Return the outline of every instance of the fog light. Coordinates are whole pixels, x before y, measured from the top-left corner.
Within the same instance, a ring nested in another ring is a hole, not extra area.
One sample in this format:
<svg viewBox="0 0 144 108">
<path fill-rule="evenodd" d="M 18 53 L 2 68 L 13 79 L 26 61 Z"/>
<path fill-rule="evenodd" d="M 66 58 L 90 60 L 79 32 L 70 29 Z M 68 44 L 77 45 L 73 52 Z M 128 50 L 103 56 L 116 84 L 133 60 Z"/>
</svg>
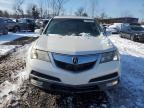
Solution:
<svg viewBox="0 0 144 108">
<path fill-rule="evenodd" d="M 118 81 L 117 80 L 110 83 L 107 83 L 107 86 L 113 86 L 118 84 Z"/>
</svg>

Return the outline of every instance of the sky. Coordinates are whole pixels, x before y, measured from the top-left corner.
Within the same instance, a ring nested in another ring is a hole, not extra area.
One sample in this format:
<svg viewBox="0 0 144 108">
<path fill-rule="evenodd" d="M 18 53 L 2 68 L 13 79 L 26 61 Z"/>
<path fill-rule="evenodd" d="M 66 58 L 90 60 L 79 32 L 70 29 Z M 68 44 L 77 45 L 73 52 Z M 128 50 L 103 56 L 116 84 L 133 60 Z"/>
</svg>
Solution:
<svg viewBox="0 0 144 108">
<path fill-rule="evenodd" d="M 118 17 L 127 15 L 140 18 L 140 19 L 144 19 L 144 0 L 68 0 L 65 4 L 64 6 L 66 14 L 68 15 L 70 14 L 74 14 L 74 13 L 77 9 L 81 7 L 85 8 L 85 10 L 91 17 L 92 12 L 91 11 L 91 5 L 92 5 L 91 1 L 95 1 L 96 2 L 95 9 L 95 15 L 97 16 L 101 14 L 103 12 L 105 12 L 108 17 Z M 13 5 L 15 0 L 0 0 L 0 10 L 6 10 L 10 12 L 13 12 Z M 40 0 L 25 0 L 25 1 L 23 5 L 25 11 L 29 4 L 39 4 L 39 2 Z M 45 0 L 41 0 L 41 1 L 45 2 Z M 46 7 L 46 6 L 47 5 L 43 6 Z"/>
</svg>

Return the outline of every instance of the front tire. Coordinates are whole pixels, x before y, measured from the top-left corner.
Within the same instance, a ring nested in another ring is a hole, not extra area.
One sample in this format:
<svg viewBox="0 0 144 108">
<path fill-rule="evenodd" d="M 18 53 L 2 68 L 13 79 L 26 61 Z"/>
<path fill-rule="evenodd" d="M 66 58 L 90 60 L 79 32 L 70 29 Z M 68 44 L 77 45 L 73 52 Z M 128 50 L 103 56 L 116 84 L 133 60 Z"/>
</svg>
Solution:
<svg viewBox="0 0 144 108">
<path fill-rule="evenodd" d="M 130 35 L 130 40 L 134 41 L 135 43 L 136 41 L 136 37 L 132 35 L 131 37 Z"/>
<path fill-rule="evenodd" d="M 7 35 L 8 33 L 8 28 L 5 28 L 3 31 L 3 35 Z"/>
<path fill-rule="evenodd" d="M 119 37 L 124 38 L 122 34 L 119 35 L 121 36 Z"/>
<path fill-rule="evenodd" d="M 14 34 L 15 33 L 20 31 L 20 28 L 17 26 L 16 25 L 13 29 Z"/>
</svg>

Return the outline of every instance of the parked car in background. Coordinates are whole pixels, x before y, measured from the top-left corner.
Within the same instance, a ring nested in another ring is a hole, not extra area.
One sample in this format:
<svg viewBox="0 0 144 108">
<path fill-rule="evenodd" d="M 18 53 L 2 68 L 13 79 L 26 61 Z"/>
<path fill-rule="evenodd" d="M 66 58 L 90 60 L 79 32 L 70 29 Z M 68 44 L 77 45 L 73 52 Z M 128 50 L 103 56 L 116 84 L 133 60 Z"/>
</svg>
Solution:
<svg viewBox="0 0 144 108">
<path fill-rule="evenodd" d="M 101 25 L 105 28 L 107 28 L 111 25 L 109 24 L 103 24 Z"/>
<path fill-rule="evenodd" d="M 35 21 L 36 27 L 37 29 L 41 28 L 42 24 L 41 23 L 42 19 L 36 19 Z"/>
<path fill-rule="evenodd" d="M 45 27 L 48 23 L 50 19 L 43 19 L 43 24 L 42 24 L 44 28 L 45 28 Z"/>
<path fill-rule="evenodd" d="M 140 26 L 144 28 L 144 25 L 142 25 Z"/>
<path fill-rule="evenodd" d="M 106 30 L 109 26 L 106 24 L 100 24 L 101 27 L 105 32 Z"/>
<path fill-rule="evenodd" d="M 14 32 L 20 31 L 20 27 L 18 23 L 9 18 L 5 18 L 5 22 L 7 23 L 8 30 Z"/>
<path fill-rule="evenodd" d="M 0 34 L 7 35 L 8 33 L 8 29 L 7 24 L 4 19 L 5 18 L 0 18 Z"/>
<path fill-rule="evenodd" d="M 34 32 L 35 28 L 35 21 L 33 19 L 29 18 L 22 18 L 18 19 L 19 26 L 21 31 L 30 31 Z"/>
<path fill-rule="evenodd" d="M 41 35 L 39 34 L 40 38 L 32 45 L 28 52 L 27 61 L 26 65 L 28 73 L 30 73 L 30 80 L 31 84 L 48 91 L 52 91 L 71 92 L 69 93 L 78 92 L 84 92 L 95 91 L 103 89 L 107 89 L 107 88 L 116 86 L 118 84 L 120 76 L 120 57 L 117 49 L 111 42 L 108 38 L 104 36 L 101 28 L 98 23 L 94 19 L 86 17 L 79 17 L 57 16 L 52 19 L 46 27 Z"/>
<path fill-rule="evenodd" d="M 126 23 L 115 23 L 107 27 L 107 31 L 108 31 L 114 34 L 115 33 L 120 33 L 120 32 L 122 28 L 125 24 Z"/>
<path fill-rule="evenodd" d="M 14 18 L 8 18 L 15 22 L 18 22 L 18 19 Z"/>
<path fill-rule="evenodd" d="M 139 25 L 132 24 L 128 24 L 124 26 L 121 31 L 120 36 L 120 37 L 130 39 L 133 41 L 144 41 L 144 28 Z"/>
<path fill-rule="evenodd" d="M 120 32 L 119 31 L 117 27 L 113 25 L 109 26 L 107 29 L 106 27 L 106 31 L 112 33 L 112 34 L 116 34 Z"/>
<path fill-rule="evenodd" d="M 36 23 L 36 28 L 42 28 L 40 27 L 44 28 L 47 24 L 49 21 L 49 19 L 38 19 L 34 22 Z"/>
</svg>

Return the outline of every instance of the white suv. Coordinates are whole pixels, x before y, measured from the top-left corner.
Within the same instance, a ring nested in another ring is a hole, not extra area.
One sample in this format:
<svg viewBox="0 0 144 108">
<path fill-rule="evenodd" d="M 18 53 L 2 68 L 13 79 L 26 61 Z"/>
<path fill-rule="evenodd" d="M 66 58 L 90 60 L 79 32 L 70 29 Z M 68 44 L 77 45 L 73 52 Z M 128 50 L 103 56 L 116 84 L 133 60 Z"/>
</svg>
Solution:
<svg viewBox="0 0 144 108">
<path fill-rule="evenodd" d="M 110 87 L 118 84 L 120 76 L 120 61 L 119 54 L 117 49 L 106 36 L 104 36 L 98 23 L 93 19 L 85 17 L 53 17 L 49 22 L 37 41 L 33 43 L 28 53 L 27 62 L 27 69 L 30 74 L 30 80 L 31 84 L 48 91 L 72 92 L 85 92 L 98 90 Z"/>
</svg>

